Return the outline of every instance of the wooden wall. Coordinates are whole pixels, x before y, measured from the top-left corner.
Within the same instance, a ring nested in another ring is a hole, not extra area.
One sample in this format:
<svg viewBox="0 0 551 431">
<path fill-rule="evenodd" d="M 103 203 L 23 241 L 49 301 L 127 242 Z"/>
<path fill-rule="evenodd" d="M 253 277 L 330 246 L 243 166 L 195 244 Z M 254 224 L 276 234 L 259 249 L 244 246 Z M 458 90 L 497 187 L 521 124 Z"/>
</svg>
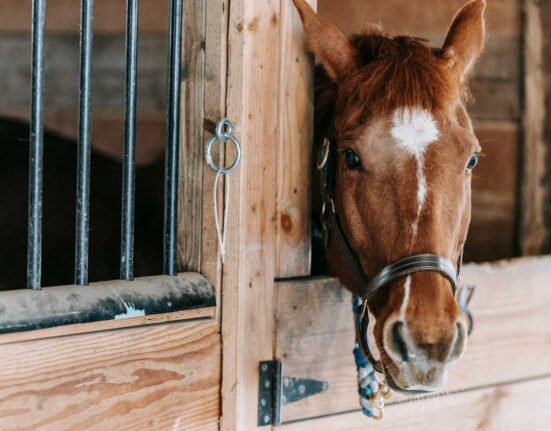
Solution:
<svg viewBox="0 0 551 431">
<path fill-rule="evenodd" d="M 547 253 L 551 253 L 551 163 L 551 26 L 548 24 L 551 23 L 551 2 L 547 1 L 539 2 L 541 10 L 541 26 L 543 33 L 543 61 L 542 66 L 543 70 L 545 87 L 544 91 L 545 97 L 544 142 L 546 150 L 546 155 L 545 162 L 547 167 L 545 178 L 545 184 L 548 191 L 546 195 L 544 211 L 545 217 L 546 233 L 544 243 L 543 252 Z"/>
<path fill-rule="evenodd" d="M 476 68 L 470 83 L 473 99 L 469 107 L 476 131 L 483 148 L 483 155 L 473 177 L 473 217 L 465 256 L 467 260 L 484 261 L 517 255 L 517 210 L 519 147 L 521 112 L 521 47 L 522 25 L 520 0 L 489 1 L 487 11 L 488 36 L 485 51 Z M 368 22 L 378 23 L 387 32 L 412 34 L 427 39 L 436 46 L 441 46 L 448 27 L 455 13 L 464 4 L 465 0 L 436 1 L 432 0 L 420 0 L 408 5 L 402 0 L 319 0 L 319 12 L 338 25 L 346 34 L 361 32 Z"/>
</svg>

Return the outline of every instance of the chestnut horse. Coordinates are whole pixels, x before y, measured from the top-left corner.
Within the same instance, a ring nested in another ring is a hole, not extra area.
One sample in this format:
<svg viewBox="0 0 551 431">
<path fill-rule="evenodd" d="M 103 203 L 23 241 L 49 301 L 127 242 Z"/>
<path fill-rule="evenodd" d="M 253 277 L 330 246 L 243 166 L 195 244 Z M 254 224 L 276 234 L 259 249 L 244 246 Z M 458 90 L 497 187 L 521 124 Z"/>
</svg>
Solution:
<svg viewBox="0 0 551 431">
<path fill-rule="evenodd" d="M 474 0 L 464 6 L 455 16 L 442 48 L 431 48 L 418 38 L 385 34 L 377 26 L 370 26 L 365 33 L 347 38 L 332 24 L 316 14 L 304 0 L 294 0 L 304 24 L 308 49 L 313 53 L 323 72 L 316 82 L 316 133 L 318 144 L 326 137 L 336 148 L 333 194 L 334 212 L 339 215 L 342 234 L 366 279 L 372 279 L 384 268 L 407 256 L 429 254 L 456 263 L 460 258 L 470 221 L 471 203 L 471 172 L 476 163 L 480 148 L 465 106 L 467 96 L 466 81 L 483 47 L 485 35 L 484 22 L 485 0 Z M 466 346 L 466 321 L 459 308 L 448 278 L 433 269 L 408 274 L 384 286 L 367 303 L 376 320 L 374 335 L 384 373 L 393 388 L 406 392 L 433 392 L 445 383 L 449 369 L 458 361 Z M 329 236 L 328 257 L 333 271 L 350 291 L 361 296 L 365 286 L 359 285 L 335 240 Z"/>
</svg>

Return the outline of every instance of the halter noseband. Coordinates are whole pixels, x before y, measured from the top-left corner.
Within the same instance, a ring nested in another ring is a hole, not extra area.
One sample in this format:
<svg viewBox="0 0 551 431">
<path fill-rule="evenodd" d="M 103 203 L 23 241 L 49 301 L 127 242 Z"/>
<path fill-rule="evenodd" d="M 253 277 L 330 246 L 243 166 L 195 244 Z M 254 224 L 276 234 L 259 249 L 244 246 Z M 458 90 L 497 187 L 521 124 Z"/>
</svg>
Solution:
<svg viewBox="0 0 551 431">
<path fill-rule="evenodd" d="M 333 198 L 336 167 L 335 154 L 336 150 L 329 140 L 325 137 L 318 160 L 317 168 L 320 172 L 320 190 L 322 197 L 322 222 L 325 233 L 326 245 L 329 233 L 331 233 L 340 254 L 355 282 L 359 286 L 365 286 L 361 295 L 362 304 L 356 315 L 356 335 L 357 341 L 363 353 L 376 371 L 383 373 L 383 367 L 381 362 L 375 359 L 368 345 L 368 327 L 369 323 L 368 302 L 385 286 L 401 278 L 417 272 L 438 272 L 448 279 L 455 298 L 461 270 L 463 251 L 462 245 L 456 266 L 446 257 L 427 253 L 407 256 L 383 268 L 373 279 L 369 280 L 364 273 L 355 254 L 350 247 L 343 232 L 336 213 Z M 460 295 L 460 308 L 469 318 L 469 335 L 472 329 L 473 319 L 467 309 L 467 305 L 472 295 L 473 287 L 469 286 L 467 296 Z"/>
</svg>

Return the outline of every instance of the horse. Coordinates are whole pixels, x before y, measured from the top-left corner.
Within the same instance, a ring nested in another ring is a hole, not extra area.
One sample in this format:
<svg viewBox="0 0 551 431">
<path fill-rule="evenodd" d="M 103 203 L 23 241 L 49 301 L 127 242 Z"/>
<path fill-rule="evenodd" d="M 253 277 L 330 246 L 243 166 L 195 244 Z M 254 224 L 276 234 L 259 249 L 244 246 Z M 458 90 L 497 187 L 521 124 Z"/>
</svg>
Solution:
<svg viewBox="0 0 551 431">
<path fill-rule="evenodd" d="M 373 332 L 382 371 L 392 389 L 406 393 L 435 392 L 445 384 L 450 369 L 458 362 L 466 348 L 468 323 L 457 302 L 455 285 L 470 221 L 471 205 L 471 175 L 481 149 L 466 109 L 469 95 L 467 81 L 475 63 L 482 51 L 485 37 L 485 0 L 475 0 L 466 4 L 454 17 L 442 47 L 431 47 L 425 40 L 405 35 L 389 35 L 376 25 L 368 25 L 366 31 L 348 38 L 334 25 L 316 13 L 305 0 L 293 0 L 303 23 L 307 48 L 317 60 L 315 99 L 315 147 L 320 149 L 319 169 L 331 164 L 330 175 L 322 180 L 322 214 L 330 213 L 337 221 L 330 225 L 326 248 L 331 270 L 349 291 L 364 298 L 364 304 L 376 320 Z M 367 299 L 365 280 L 374 280 L 382 282 Z M 409 262 L 410 269 L 396 272 L 396 262 L 403 266 Z M 428 257 L 433 262 L 424 267 L 419 261 Z"/>
<path fill-rule="evenodd" d="M 46 129 L 44 135 L 43 184 L 42 286 L 74 284 L 76 212 L 76 175 L 77 147 L 76 142 Z M 28 188 L 29 144 L 30 128 L 26 122 L 4 118 L 0 120 L 0 158 L 3 167 L 0 172 L 0 291 L 25 288 L 26 283 Z M 91 281 L 118 279 L 120 258 L 122 163 L 92 149 L 91 154 L 90 194 L 90 209 L 89 276 Z M 163 187 L 164 161 L 159 160 L 149 165 L 136 168 L 135 245 L 135 276 L 159 274 L 162 267 Z"/>
</svg>

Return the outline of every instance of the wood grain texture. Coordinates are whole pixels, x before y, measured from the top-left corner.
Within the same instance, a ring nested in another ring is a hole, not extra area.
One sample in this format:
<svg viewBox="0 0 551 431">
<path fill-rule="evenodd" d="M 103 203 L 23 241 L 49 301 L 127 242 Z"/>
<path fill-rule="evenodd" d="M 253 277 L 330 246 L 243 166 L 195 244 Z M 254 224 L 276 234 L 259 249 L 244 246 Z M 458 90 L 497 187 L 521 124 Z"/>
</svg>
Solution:
<svg viewBox="0 0 551 431">
<path fill-rule="evenodd" d="M 306 276 L 310 274 L 311 245 L 310 238 L 310 180 L 312 153 L 313 125 L 313 60 L 306 50 L 304 32 L 299 15 L 291 0 L 281 1 L 281 47 L 279 109 L 279 136 L 277 162 L 277 181 L 276 270 L 276 277 Z M 308 2 L 315 8 L 316 0 Z"/>
<path fill-rule="evenodd" d="M 0 335 L 0 345 L 5 344 L 23 341 L 28 341 L 72 335 L 112 330 L 149 325 L 171 322 L 209 318 L 215 318 L 217 307 L 206 307 L 204 308 L 168 313 L 150 315 L 113 320 L 67 325 L 50 328 L 24 332 L 4 334 Z"/>
<path fill-rule="evenodd" d="M 205 52 L 205 34 L 206 30 L 205 13 L 206 2 L 202 0 L 193 0 L 184 2 L 184 14 L 186 18 L 183 39 L 184 43 L 183 52 L 183 61 L 185 73 L 182 84 L 181 121 L 181 142 L 179 188 L 180 192 L 178 222 L 178 251 L 180 268 L 189 271 L 200 271 L 202 220 L 202 205 L 203 193 L 205 199 L 212 198 L 212 190 L 202 188 L 202 183 L 204 159 L 203 142 Z"/>
<path fill-rule="evenodd" d="M 241 141 L 243 157 L 239 169 L 230 175 L 232 198 L 229 202 L 228 232 L 225 264 L 223 270 L 222 320 L 223 354 L 224 359 L 222 392 L 223 402 L 222 429 L 226 431 L 257 429 L 258 361 L 272 358 L 274 342 L 274 320 L 275 230 L 276 160 L 278 137 L 278 84 L 279 74 L 280 0 L 231 0 L 229 12 L 227 115 L 238 125 L 236 132 Z"/>
<path fill-rule="evenodd" d="M 476 284 L 477 288 L 471 307 L 476 320 L 475 330 L 468 342 L 467 350 L 456 369 L 452 371 L 444 391 L 451 392 L 551 373 L 551 320 L 548 313 L 551 302 L 551 257 L 505 261 L 495 264 L 465 265 L 462 282 L 466 284 Z M 278 283 L 277 341 L 276 356 L 283 359 L 285 375 L 329 381 L 328 391 L 286 406 L 283 410 L 283 420 L 287 421 L 354 410 L 358 405 L 355 368 L 352 353 L 354 337 L 350 295 L 329 278 L 309 281 L 291 281 Z M 394 394 L 393 400 L 404 400 L 403 396 Z"/>
<path fill-rule="evenodd" d="M 110 430 L 217 430 L 219 411 L 220 365 L 220 340 L 215 319 L 209 321 L 163 325 L 56 338 L 31 342 L 14 343 L 0 346 L 0 428 L 4 431 L 30 431 L 53 430 L 57 431 Z"/>
<path fill-rule="evenodd" d="M 228 0 L 211 0 L 206 2 L 205 74 L 204 79 L 204 119 L 216 122 L 225 117 L 227 65 Z M 217 294 L 217 303 L 221 304 L 221 264 L 218 243 L 215 230 L 213 199 L 213 192 L 215 173 L 209 169 L 204 169 L 202 180 L 203 195 L 202 206 L 201 258 L 201 272 L 215 287 Z M 210 133 L 203 132 L 203 144 L 205 145 L 210 137 Z M 219 208 L 223 207 L 222 201 L 219 196 Z M 218 307 L 218 317 L 221 311 Z"/>
<path fill-rule="evenodd" d="M 548 406 L 548 401 L 551 397 L 551 377 L 541 379 L 480 389 L 457 394 L 450 394 L 446 396 L 426 399 L 413 403 L 402 403 L 385 407 L 385 418 L 377 423 L 358 412 L 343 414 L 285 425 L 278 429 L 285 431 L 363 431 L 367 430 L 386 431 L 406 430 L 411 431 L 544 431 L 551 429 L 551 410 Z"/>
<path fill-rule="evenodd" d="M 56 0 L 48 2 L 47 8 L 46 33 L 78 33 L 80 18 L 80 2 L 73 0 Z M 94 33 L 99 34 L 123 34 L 125 30 L 125 2 L 121 1 L 117 2 L 110 0 L 94 0 Z M 32 0 L 2 0 L 0 10 L 0 32 L 30 32 L 31 12 Z M 167 29 L 168 15 L 168 0 L 140 0 L 140 15 L 139 28 L 141 33 L 165 34 Z"/>
<path fill-rule="evenodd" d="M 543 70 L 543 33 L 539 2 L 535 0 L 523 0 L 524 12 L 524 35 L 523 54 L 524 64 L 523 91 L 524 95 L 522 120 L 523 132 L 521 183 L 520 222 L 520 246 L 522 254 L 540 254 L 545 239 L 544 204 L 546 191 L 544 186 L 546 151 L 544 136 L 545 116 L 545 86 Z"/>
</svg>

